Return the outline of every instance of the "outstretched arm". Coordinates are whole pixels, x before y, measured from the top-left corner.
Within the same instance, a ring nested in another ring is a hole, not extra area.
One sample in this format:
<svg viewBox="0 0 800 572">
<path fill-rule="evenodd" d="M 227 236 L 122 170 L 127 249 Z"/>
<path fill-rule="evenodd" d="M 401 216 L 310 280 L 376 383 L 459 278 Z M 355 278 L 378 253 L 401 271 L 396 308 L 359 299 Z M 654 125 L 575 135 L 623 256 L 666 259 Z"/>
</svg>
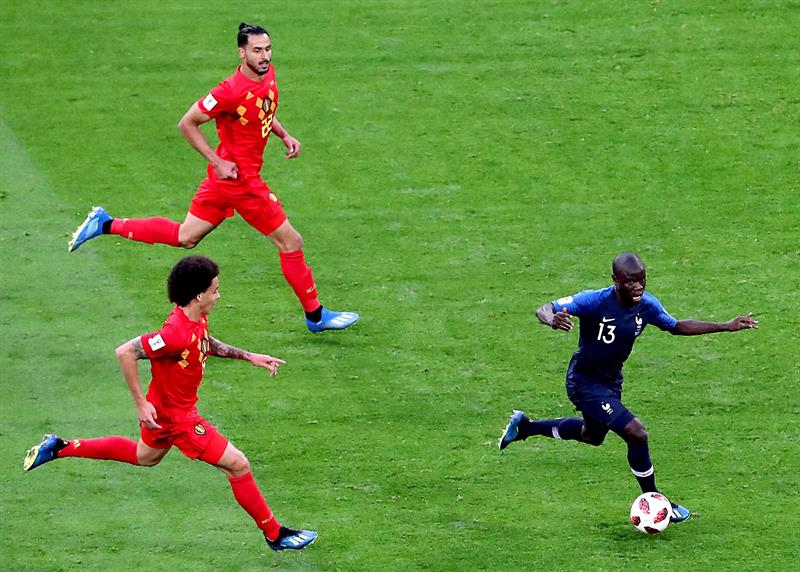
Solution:
<svg viewBox="0 0 800 572">
<path fill-rule="evenodd" d="M 537 309 L 536 314 L 537 317 L 541 323 L 554 329 L 558 329 L 566 331 L 571 331 L 573 328 L 573 323 L 568 313 L 565 309 L 555 313 L 551 302 L 547 302 Z"/>
<path fill-rule="evenodd" d="M 271 377 L 277 375 L 279 366 L 286 363 L 284 360 L 267 355 L 254 353 L 226 344 L 213 337 L 209 337 L 210 348 L 209 350 L 211 355 L 233 359 L 239 359 L 248 361 L 255 366 L 269 369 Z"/>
<path fill-rule="evenodd" d="M 137 337 L 116 348 L 116 356 L 119 362 L 122 373 L 137 408 L 138 419 L 140 423 L 151 429 L 162 429 L 156 421 L 157 415 L 154 405 L 147 401 L 141 389 L 138 371 L 137 361 L 148 357 L 142 345 L 141 337 Z"/>
<path fill-rule="evenodd" d="M 290 135 L 278 120 L 277 117 L 273 117 L 271 129 L 272 133 L 279 137 L 288 150 L 286 154 L 285 153 L 286 158 L 294 158 L 298 156 L 300 152 L 301 144 L 297 139 Z"/>
<path fill-rule="evenodd" d="M 744 329 L 756 329 L 759 321 L 752 319 L 752 312 L 745 315 L 738 316 L 725 323 L 716 323 L 694 320 L 678 320 L 674 328 L 671 333 L 675 335 L 700 335 L 721 332 L 732 332 Z"/>
<path fill-rule="evenodd" d="M 236 179 L 238 175 L 237 172 L 237 167 L 235 163 L 222 159 L 211 147 L 206 138 L 200 129 L 201 125 L 211 120 L 211 117 L 202 112 L 196 101 L 179 121 L 178 127 L 184 137 L 194 149 L 198 151 L 208 162 L 214 169 L 217 175 L 221 179 Z"/>
</svg>

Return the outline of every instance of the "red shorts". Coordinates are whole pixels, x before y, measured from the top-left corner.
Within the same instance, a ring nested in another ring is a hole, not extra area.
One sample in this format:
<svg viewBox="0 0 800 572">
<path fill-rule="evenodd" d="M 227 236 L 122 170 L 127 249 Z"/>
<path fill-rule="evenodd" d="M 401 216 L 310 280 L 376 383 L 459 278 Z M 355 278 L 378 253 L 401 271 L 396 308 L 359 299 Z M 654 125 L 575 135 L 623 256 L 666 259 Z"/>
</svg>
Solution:
<svg viewBox="0 0 800 572">
<path fill-rule="evenodd" d="M 140 435 L 145 444 L 152 448 L 159 449 L 168 449 L 174 445 L 187 457 L 191 459 L 200 459 L 215 466 L 223 455 L 228 444 L 228 440 L 220 434 L 215 426 L 196 414 L 178 423 L 159 422 L 163 429 L 154 430 L 142 426 Z"/>
<path fill-rule="evenodd" d="M 287 218 L 279 199 L 259 177 L 239 180 L 223 181 L 207 178 L 203 180 L 190 205 L 189 212 L 193 215 L 216 226 L 237 212 L 253 227 L 266 236 L 275 231 Z"/>
</svg>

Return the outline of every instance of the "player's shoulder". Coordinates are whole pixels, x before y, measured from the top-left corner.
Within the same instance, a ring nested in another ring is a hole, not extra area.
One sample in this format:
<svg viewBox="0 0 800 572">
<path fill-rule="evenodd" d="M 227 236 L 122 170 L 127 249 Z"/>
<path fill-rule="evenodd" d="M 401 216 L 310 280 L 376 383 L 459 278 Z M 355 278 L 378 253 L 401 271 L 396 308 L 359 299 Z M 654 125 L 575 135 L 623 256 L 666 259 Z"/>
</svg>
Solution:
<svg viewBox="0 0 800 572">
<path fill-rule="evenodd" d="M 583 290 L 573 295 L 560 298 L 553 302 L 554 308 L 557 310 L 564 308 L 570 312 L 578 315 L 590 313 L 606 302 L 613 293 L 613 287 L 593 290 Z"/>
<path fill-rule="evenodd" d="M 162 335 L 166 334 L 172 339 L 178 341 L 184 338 L 189 338 L 194 330 L 196 323 L 191 321 L 183 312 L 180 308 L 176 306 L 165 321 L 161 329 Z"/>
<path fill-rule="evenodd" d="M 219 82 L 213 91 L 220 95 L 224 95 L 230 99 L 247 92 L 250 82 L 244 74 L 238 69 L 231 75 L 225 78 Z"/>
<path fill-rule="evenodd" d="M 583 290 L 574 296 L 580 300 L 584 303 L 591 305 L 599 305 L 605 302 L 614 295 L 614 286 L 609 286 L 601 289 L 591 289 Z"/>
</svg>

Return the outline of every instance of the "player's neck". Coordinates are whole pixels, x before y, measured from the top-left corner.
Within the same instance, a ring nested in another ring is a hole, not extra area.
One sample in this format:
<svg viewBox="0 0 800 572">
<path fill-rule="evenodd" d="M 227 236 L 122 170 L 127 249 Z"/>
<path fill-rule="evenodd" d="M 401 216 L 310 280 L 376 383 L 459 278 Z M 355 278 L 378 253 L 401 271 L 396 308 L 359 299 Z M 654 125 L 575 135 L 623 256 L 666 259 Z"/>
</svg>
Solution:
<svg viewBox="0 0 800 572">
<path fill-rule="evenodd" d="M 180 308 L 189 320 L 196 322 L 199 322 L 204 315 L 202 311 L 199 303 L 194 300 L 191 303 L 185 306 L 180 306 Z"/>
<path fill-rule="evenodd" d="M 258 83 L 262 82 L 266 74 L 260 75 L 255 72 L 246 65 L 241 63 L 238 70 L 246 77 L 252 81 Z"/>
<path fill-rule="evenodd" d="M 627 309 L 632 308 L 637 303 L 631 300 L 625 300 L 620 294 L 619 292 L 615 287 L 614 292 L 617 301 L 623 308 Z"/>
</svg>

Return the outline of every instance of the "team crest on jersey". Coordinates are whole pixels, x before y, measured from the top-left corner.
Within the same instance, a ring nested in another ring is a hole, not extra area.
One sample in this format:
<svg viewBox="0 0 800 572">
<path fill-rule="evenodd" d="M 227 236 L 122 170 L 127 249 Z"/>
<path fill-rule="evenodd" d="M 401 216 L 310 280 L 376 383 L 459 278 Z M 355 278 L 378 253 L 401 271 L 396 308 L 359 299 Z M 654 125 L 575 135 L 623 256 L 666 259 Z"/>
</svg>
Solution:
<svg viewBox="0 0 800 572">
<path fill-rule="evenodd" d="M 270 112 L 274 110 L 272 100 L 267 96 L 264 97 L 262 104 L 262 109 L 265 113 L 269 114 Z"/>
<path fill-rule="evenodd" d="M 199 423 L 194 426 L 194 432 L 198 435 L 203 436 L 201 435 L 205 435 L 206 431 L 206 428 L 201 424 Z"/>
<path fill-rule="evenodd" d="M 637 314 L 635 317 L 635 321 L 636 327 L 634 335 L 637 336 L 642 332 L 643 324 L 643 319 Z"/>
</svg>

